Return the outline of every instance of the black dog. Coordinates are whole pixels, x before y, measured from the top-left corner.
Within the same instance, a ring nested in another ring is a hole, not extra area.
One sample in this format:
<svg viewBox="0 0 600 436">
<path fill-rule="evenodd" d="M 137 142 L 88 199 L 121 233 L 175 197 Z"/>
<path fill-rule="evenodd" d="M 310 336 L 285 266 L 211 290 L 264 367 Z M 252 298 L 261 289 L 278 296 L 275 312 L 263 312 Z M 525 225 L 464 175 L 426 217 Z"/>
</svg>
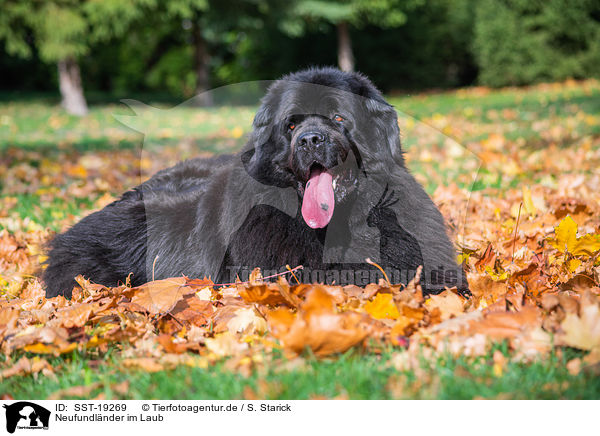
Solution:
<svg viewBox="0 0 600 436">
<path fill-rule="evenodd" d="M 286 76 L 272 84 L 255 117 L 250 138 L 241 154 L 190 160 L 164 170 L 101 210 L 86 217 L 68 231 L 53 239 L 44 278 L 47 296 L 70 295 L 76 275 L 80 274 L 98 283 L 114 286 L 132 273 L 132 284 L 184 274 L 193 277 L 211 276 L 217 283 L 232 282 L 238 277 L 245 279 L 253 267 L 261 267 L 264 274 L 303 264 L 304 269 L 296 274 L 303 281 L 361 285 L 376 281 L 381 275 L 367 258 L 383 267 L 391 281 L 407 283 L 422 264 L 421 284 L 428 293 L 455 286 L 462 292 L 468 288 L 462 268 L 456 264 L 454 249 L 447 236 L 443 218 L 431 200 L 404 166 L 396 112 L 367 78 L 359 74 L 325 68 L 306 70 Z"/>
</svg>

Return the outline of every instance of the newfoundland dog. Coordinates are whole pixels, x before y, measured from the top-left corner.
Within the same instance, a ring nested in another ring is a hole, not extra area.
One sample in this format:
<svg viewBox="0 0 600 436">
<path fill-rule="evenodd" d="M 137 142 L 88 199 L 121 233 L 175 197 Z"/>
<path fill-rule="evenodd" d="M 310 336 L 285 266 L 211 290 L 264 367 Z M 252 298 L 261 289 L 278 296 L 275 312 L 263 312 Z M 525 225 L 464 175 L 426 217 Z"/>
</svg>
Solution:
<svg viewBox="0 0 600 436">
<path fill-rule="evenodd" d="M 71 295 L 75 276 L 81 275 L 95 282 L 111 286 L 124 282 L 129 274 L 133 286 L 150 280 L 185 275 L 191 277 L 209 276 L 217 283 L 229 283 L 239 279 L 246 280 L 253 268 L 260 267 L 264 276 L 302 265 L 295 274 L 299 281 L 364 285 L 384 276 L 374 264 L 383 267 L 390 281 L 407 284 L 422 265 L 421 284 L 426 292 L 433 293 L 452 286 L 465 293 L 468 286 L 461 266 L 456 263 L 456 252 L 447 235 L 443 218 L 432 201 L 406 168 L 402 152 L 396 111 L 364 75 L 320 67 L 294 73 L 272 83 L 256 114 L 247 144 L 239 154 L 188 160 L 158 173 L 105 208 L 86 217 L 51 242 L 48 264 L 43 276 L 47 296 Z"/>
</svg>

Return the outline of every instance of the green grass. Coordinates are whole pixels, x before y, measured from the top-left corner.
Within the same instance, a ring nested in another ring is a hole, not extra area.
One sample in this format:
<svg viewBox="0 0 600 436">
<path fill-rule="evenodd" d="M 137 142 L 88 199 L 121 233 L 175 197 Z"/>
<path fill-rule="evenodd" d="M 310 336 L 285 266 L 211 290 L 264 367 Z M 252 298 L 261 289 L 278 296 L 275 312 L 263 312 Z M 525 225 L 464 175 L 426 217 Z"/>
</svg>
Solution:
<svg viewBox="0 0 600 436">
<path fill-rule="evenodd" d="M 429 117 L 436 113 L 443 114 L 462 113 L 469 118 L 481 118 L 477 121 L 490 121 L 486 114 L 490 110 L 500 111 L 506 108 L 517 109 L 520 117 L 525 121 L 529 121 L 554 115 L 560 116 L 572 113 L 574 106 L 587 113 L 600 113 L 600 89 L 587 89 L 581 86 L 574 86 L 548 90 L 542 89 L 508 88 L 483 94 L 479 94 L 471 92 L 461 93 L 451 91 L 447 93 L 400 96 L 395 96 L 389 99 L 398 111 L 405 113 L 420 119 Z"/>
<path fill-rule="evenodd" d="M 381 355 L 369 354 L 363 355 L 351 351 L 339 357 L 323 360 L 307 357 L 297 369 L 286 369 L 287 360 L 279 356 L 264 368 L 247 375 L 226 369 L 222 362 L 206 369 L 183 366 L 170 370 L 149 373 L 144 371 L 119 369 L 119 360 L 113 352 L 100 357 L 105 360 L 98 365 L 98 356 L 75 353 L 70 356 L 50 359 L 52 366 L 57 369 L 58 378 L 26 376 L 14 377 L 0 381 L 0 394 L 9 394 L 16 399 L 43 399 L 62 389 L 101 383 L 87 398 L 103 394 L 106 398 L 147 399 L 243 399 L 252 391 L 257 399 L 308 399 L 317 397 L 363 399 L 462 399 L 485 398 L 518 399 L 600 399 L 600 379 L 597 368 L 583 371 L 576 376 L 570 375 L 565 368 L 566 361 L 581 354 L 568 350 L 560 356 L 553 354 L 547 359 L 530 363 L 508 363 L 499 375 L 493 370 L 492 354 L 476 358 L 442 356 L 428 364 L 423 359 L 423 367 L 417 371 L 399 371 L 393 367 L 393 354 L 388 350 Z M 127 394 L 118 393 L 111 387 L 124 381 L 130 382 Z"/>
<path fill-rule="evenodd" d="M 55 100 L 41 97 L 29 98 L 25 96 L 16 100 L 0 101 L 0 150 L 10 146 L 29 149 L 54 148 L 85 150 L 109 149 L 140 145 L 143 139 L 141 134 L 119 122 L 114 115 L 134 115 L 130 108 L 116 100 L 91 106 L 89 115 L 83 118 L 66 115 Z M 578 112 L 597 115 L 600 111 L 600 91 L 597 87 L 590 90 L 580 86 L 546 91 L 535 90 L 507 89 L 483 95 L 449 92 L 440 94 L 396 96 L 389 99 L 399 112 L 400 118 L 407 115 L 426 121 L 434 115 L 452 115 L 483 124 L 496 123 L 489 118 L 490 111 L 501 111 L 505 109 L 517 109 L 517 129 L 510 132 L 513 137 L 528 137 L 537 134 L 527 127 L 535 120 L 550 117 L 565 118 Z M 143 131 L 153 132 L 145 141 L 163 144 L 186 138 L 207 138 L 240 127 L 244 133 L 248 132 L 256 106 L 225 106 L 214 109 L 207 109 L 166 104 L 142 95 L 141 100 L 156 108 L 139 110 L 141 116 L 132 118 L 130 123 Z M 600 125 L 590 125 L 578 134 L 600 134 Z M 157 124 L 166 128 L 155 129 Z"/>
<path fill-rule="evenodd" d="M 568 118 L 578 116 L 582 118 L 586 115 L 596 116 L 600 115 L 600 91 L 598 87 L 573 86 L 546 90 L 537 89 L 509 88 L 482 95 L 467 92 L 463 93 L 450 92 L 439 94 L 421 95 L 390 98 L 390 102 L 394 105 L 401 117 L 407 115 L 426 122 L 437 115 L 457 117 L 467 121 L 476 123 L 484 130 L 500 121 L 509 124 L 506 134 L 507 138 L 514 140 L 523 138 L 528 148 L 537 148 L 548 144 L 540 140 L 539 131 L 532 129 L 532 123 L 538 120 L 550 119 L 563 122 Z M 578 123 L 575 133 L 577 137 L 600 134 L 600 124 Z M 460 140 L 466 145 L 469 141 L 482 139 L 482 135 L 466 133 Z M 502 110 L 512 110 L 516 111 L 514 120 L 503 119 Z"/>
<path fill-rule="evenodd" d="M 85 151 L 93 151 L 138 146 L 145 140 L 146 144 L 167 145 L 185 138 L 202 139 L 225 135 L 237 126 L 248 131 L 256 107 L 223 107 L 211 109 L 204 109 L 184 106 L 174 107 L 161 104 L 145 107 L 137 111 L 137 115 L 127 106 L 118 102 L 97 106 L 92 106 L 88 115 L 81 118 L 68 115 L 57 105 L 48 105 L 44 100 L 20 100 L 0 104 L 0 150 L 13 147 L 29 150 L 51 149 Z M 128 118 L 121 118 L 127 125 L 122 124 L 117 118 L 121 116 Z M 145 138 L 140 132 L 151 132 Z"/>
</svg>

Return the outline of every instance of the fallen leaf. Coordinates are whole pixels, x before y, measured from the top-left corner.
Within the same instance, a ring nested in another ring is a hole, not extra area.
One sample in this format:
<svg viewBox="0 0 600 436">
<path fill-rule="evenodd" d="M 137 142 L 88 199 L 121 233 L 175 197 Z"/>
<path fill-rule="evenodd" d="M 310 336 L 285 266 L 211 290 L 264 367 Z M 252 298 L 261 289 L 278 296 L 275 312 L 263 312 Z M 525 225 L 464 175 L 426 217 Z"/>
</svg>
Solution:
<svg viewBox="0 0 600 436">
<path fill-rule="evenodd" d="M 567 252 L 573 255 L 577 256 L 581 255 L 590 256 L 600 250 L 600 235 L 596 234 L 587 234 L 577 238 L 577 231 L 578 227 L 574 220 L 569 216 L 566 216 L 555 229 L 555 238 L 550 238 L 548 241 L 552 246 L 561 252 Z"/>
<path fill-rule="evenodd" d="M 267 323 L 263 317 L 256 314 L 254 308 L 240 308 L 235 313 L 235 315 L 227 324 L 228 329 L 233 333 L 244 333 L 248 334 L 253 333 L 264 333 L 267 329 Z"/>
<path fill-rule="evenodd" d="M 133 294 L 132 303 L 137 304 L 152 315 L 166 313 L 170 312 L 181 299 L 187 294 L 194 293 L 194 290 L 186 285 L 186 277 L 172 278 L 150 282 L 139 287 L 130 290 Z"/>
<path fill-rule="evenodd" d="M 560 327 L 565 333 L 558 335 L 558 341 L 563 344 L 572 347 L 584 350 L 594 350 L 600 348 L 600 308 L 598 304 L 588 304 L 580 308 L 581 314 L 567 313 L 565 318 Z"/>
<path fill-rule="evenodd" d="M 581 370 L 582 364 L 582 363 L 580 358 L 576 358 L 571 360 L 566 364 L 566 367 L 570 375 L 575 376 L 579 374 Z"/>
<path fill-rule="evenodd" d="M 446 290 L 437 295 L 430 295 L 428 300 L 425 303 L 428 308 L 438 308 L 441 313 L 441 319 L 444 321 L 452 317 L 462 314 L 464 311 L 464 305 L 465 299 L 464 299 L 453 292 L 448 290 Z"/>
<path fill-rule="evenodd" d="M 300 308 L 297 316 L 293 318 L 283 312 L 271 313 L 269 320 L 271 324 L 275 319 L 277 324 L 270 326 L 273 332 L 287 349 L 299 354 L 309 347 L 316 356 L 323 356 L 345 351 L 363 341 L 368 334 L 368 320 L 364 319 L 366 315 L 351 311 L 336 313 L 333 297 L 320 286 L 315 286 L 308 294 L 306 300 Z"/>
<path fill-rule="evenodd" d="M 79 304 L 59 309 L 55 315 L 61 320 L 63 326 L 67 328 L 82 327 L 87 321 L 93 313 L 93 304 Z"/>
<path fill-rule="evenodd" d="M 248 344 L 239 342 L 234 334 L 226 332 L 218 335 L 213 338 L 207 338 L 205 342 L 207 349 L 218 357 L 222 357 L 235 355 L 244 351 L 248 348 Z"/>
<path fill-rule="evenodd" d="M 93 391 L 102 387 L 104 383 L 100 382 L 96 382 L 88 385 L 75 386 L 63 389 L 56 391 L 48 396 L 47 400 L 58 400 L 63 399 L 67 397 L 81 397 L 85 398 L 90 396 Z"/>
<path fill-rule="evenodd" d="M 384 293 L 378 293 L 372 301 L 365 303 L 364 308 L 366 312 L 370 314 L 373 318 L 378 319 L 396 319 L 400 316 L 397 308 L 393 300 L 393 294 Z"/>
<path fill-rule="evenodd" d="M 129 368 L 140 369 L 149 372 L 157 372 L 163 370 L 164 368 L 156 359 L 152 358 L 126 358 L 128 359 L 123 359 L 122 364 L 124 367 Z"/>
<path fill-rule="evenodd" d="M 525 329 L 532 329 L 541 325 L 541 315 L 539 309 L 533 306 L 527 306 L 516 312 L 494 312 L 486 313 L 482 319 L 471 323 L 470 330 L 472 334 L 480 333 L 492 338 L 499 339 L 514 337 Z"/>
</svg>

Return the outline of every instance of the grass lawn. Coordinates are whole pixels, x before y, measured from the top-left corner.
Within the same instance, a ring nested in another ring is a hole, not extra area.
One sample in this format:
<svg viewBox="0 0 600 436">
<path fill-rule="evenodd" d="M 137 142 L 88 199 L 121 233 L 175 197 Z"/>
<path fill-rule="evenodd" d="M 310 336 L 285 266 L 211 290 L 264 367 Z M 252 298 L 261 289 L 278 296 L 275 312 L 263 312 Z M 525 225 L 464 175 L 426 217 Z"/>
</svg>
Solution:
<svg viewBox="0 0 600 436">
<path fill-rule="evenodd" d="M 386 352 L 381 355 L 370 354 L 362 355 L 351 351 L 334 359 L 320 360 L 308 357 L 300 362 L 290 361 L 277 357 L 263 369 L 246 374 L 230 370 L 222 362 L 208 368 L 178 366 L 171 370 L 154 372 L 121 370 L 119 359 L 109 352 L 100 356 L 75 353 L 69 356 L 50 359 L 51 364 L 59 369 L 57 378 L 27 376 L 10 378 L 0 383 L 0 393 L 9 394 L 16 399 L 42 399 L 58 393 L 61 398 L 149 399 L 316 399 L 320 398 L 369 399 L 472 399 L 476 398 L 517 399 L 597 399 L 600 392 L 600 378 L 597 371 L 589 371 L 576 376 L 571 376 L 565 367 L 567 360 L 580 353 L 570 351 L 560 356 L 553 355 L 547 360 L 527 364 L 510 363 L 500 372 L 494 369 L 492 354 L 474 359 L 456 358 L 449 356 L 442 356 L 430 363 L 423 362 L 423 369 L 419 371 L 398 371 L 394 364 L 393 352 Z M 74 387 L 85 386 L 92 388 L 83 393 L 67 391 Z M 127 393 L 122 393 L 122 382 L 128 383 Z"/>
<path fill-rule="evenodd" d="M 0 357 L 0 396 L 18 399 L 66 398 L 199 399 L 265 398 L 274 399 L 345 398 L 356 399 L 460 399 L 483 398 L 547 399 L 552 398 L 600 399 L 600 369 L 596 363 L 576 372 L 568 363 L 585 357 L 585 352 L 566 347 L 556 349 L 541 359 L 517 360 L 507 344 L 500 342 L 478 357 L 445 354 L 424 358 L 418 368 L 406 369 L 399 361 L 399 349 L 392 347 L 366 353 L 353 349 L 341 355 L 319 360 L 308 353 L 291 361 L 277 350 L 242 368 L 220 359 L 199 360 L 156 371 L 123 367 L 121 350 L 113 345 L 101 351 L 76 351 L 58 356 L 45 356 L 53 369 L 52 374 L 7 374 L 2 371 L 23 356 L 36 360 L 36 354 L 19 352 Z M 119 102 L 92 105 L 89 116 L 77 118 L 64 114 L 51 97 L 0 100 L 0 230 L 21 235 L 30 247 L 28 259 L 4 259 L 0 264 L 0 294 L 12 299 L 45 256 L 40 247 L 52 232 L 64 229 L 85 214 L 104 205 L 151 174 L 186 157 L 235 151 L 241 147 L 250 125 L 256 106 L 222 107 L 210 110 L 186 107 L 172 108 L 164 104 L 138 110 L 138 116 Z M 563 176 L 593 178 L 600 166 L 597 150 L 600 146 L 600 83 L 587 81 L 497 90 L 475 88 L 450 92 L 389 97 L 397 110 L 409 167 L 430 194 L 450 184 L 499 199 L 510 190 L 532 185 L 559 188 Z M 138 131 L 117 122 L 114 116 L 130 116 L 121 120 Z"/>
</svg>

